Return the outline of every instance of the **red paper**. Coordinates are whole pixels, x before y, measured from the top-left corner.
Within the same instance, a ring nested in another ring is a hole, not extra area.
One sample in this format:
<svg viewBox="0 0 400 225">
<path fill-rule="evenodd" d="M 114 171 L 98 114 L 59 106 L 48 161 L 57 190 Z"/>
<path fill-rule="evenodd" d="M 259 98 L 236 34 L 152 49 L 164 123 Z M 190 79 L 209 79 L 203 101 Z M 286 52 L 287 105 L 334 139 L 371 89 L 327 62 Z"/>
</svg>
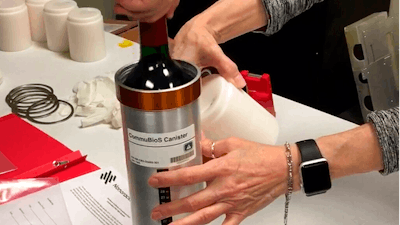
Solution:
<svg viewBox="0 0 400 225">
<path fill-rule="evenodd" d="M 53 161 L 72 152 L 72 151 L 62 144 L 48 135 L 13 114 L 10 114 L 0 118 L 0 151 L 19 169 L 8 173 L 0 175 L 0 179 L 9 179 L 15 176 L 42 165 Z M 87 161 L 85 161 L 49 176 L 56 178 L 61 182 L 99 169 L 99 167 Z"/>
</svg>

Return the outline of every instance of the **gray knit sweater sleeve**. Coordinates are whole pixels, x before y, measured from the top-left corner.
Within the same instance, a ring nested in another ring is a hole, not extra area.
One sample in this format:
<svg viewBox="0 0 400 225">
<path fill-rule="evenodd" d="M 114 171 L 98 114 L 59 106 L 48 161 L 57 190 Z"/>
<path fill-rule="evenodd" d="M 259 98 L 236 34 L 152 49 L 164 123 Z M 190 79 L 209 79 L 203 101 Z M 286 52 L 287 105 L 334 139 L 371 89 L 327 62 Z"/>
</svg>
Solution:
<svg viewBox="0 0 400 225">
<path fill-rule="evenodd" d="M 399 108 L 397 107 L 392 109 L 373 112 L 368 115 L 368 121 L 373 123 L 376 130 L 380 145 L 383 154 L 384 170 L 380 174 L 387 175 L 399 170 Z M 271 35 L 279 31 L 283 25 L 293 18 L 312 7 L 314 4 L 324 1 L 322 0 L 260 0 L 263 2 L 266 12 L 269 16 L 269 21 L 266 30 L 260 33 L 267 35 Z M 261 32 L 255 31 L 257 33 Z"/>
<path fill-rule="evenodd" d="M 275 33 L 281 29 L 283 25 L 293 18 L 305 11 L 309 9 L 313 4 L 318 3 L 324 0 L 262 0 L 265 8 L 266 12 L 270 17 L 266 30 L 263 33 L 267 35 L 271 35 Z"/>
<path fill-rule="evenodd" d="M 387 175 L 391 173 L 395 172 L 399 170 L 399 106 L 394 108 L 370 113 L 367 117 L 368 118 L 368 122 L 372 122 L 375 128 L 377 134 L 383 157 L 384 170 L 379 172 L 383 175 Z"/>
</svg>

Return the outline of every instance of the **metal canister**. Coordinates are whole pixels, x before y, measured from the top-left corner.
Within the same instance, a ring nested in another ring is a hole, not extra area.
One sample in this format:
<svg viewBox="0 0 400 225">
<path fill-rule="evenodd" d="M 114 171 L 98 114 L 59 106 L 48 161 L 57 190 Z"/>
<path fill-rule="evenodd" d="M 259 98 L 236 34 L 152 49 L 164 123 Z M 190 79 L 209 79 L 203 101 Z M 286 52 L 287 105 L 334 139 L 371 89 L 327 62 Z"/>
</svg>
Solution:
<svg viewBox="0 0 400 225">
<path fill-rule="evenodd" d="M 121 104 L 126 160 L 131 200 L 133 224 L 138 225 L 164 225 L 183 217 L 183 214 L 159 221 L 151 220 L 151 211 L 155 206 L 188 196 L 204 188 L 205 184 L 201 183 L 195 185 L 180 187 L 169 187 L 157 189 L 148 186 L 148 180 L 151 175 L 160 171 L 173 170 L 189 166 L 200 165 L 202 161 L 200 142 L 201 138 L 199 99 L 201 91 L 200 71 L 196 66 L 179 60 L 180 64 L 185 72 L 193 75 L 193 80 L 180 86 L 170 89 L 154 91 L 133 89 L 124 85 L 124 81 L 137 64 L 129 65 L 122 68 L 117 72 L 115 77 L 117 96 Z"/>
</svg>

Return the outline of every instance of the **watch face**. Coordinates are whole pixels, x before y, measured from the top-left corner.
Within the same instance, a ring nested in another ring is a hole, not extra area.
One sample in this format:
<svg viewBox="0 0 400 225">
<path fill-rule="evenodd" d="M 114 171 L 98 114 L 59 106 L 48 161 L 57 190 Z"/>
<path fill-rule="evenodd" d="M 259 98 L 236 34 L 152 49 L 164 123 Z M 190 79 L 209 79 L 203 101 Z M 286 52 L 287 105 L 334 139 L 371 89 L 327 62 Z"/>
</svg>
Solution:
<svg viewBox="0 0 400 225">
<path fill-rule="evenodd" d="M 303 187 L 305 192 L 308 196 L 323 193 L 330 189 L 331 187 L 331 183 L 328 163 L 325 161 L 319 161 L 321 162 L 311 163 L 313 164 L 304 165 L 301 167 L 302 179 Z"/>
</svg>

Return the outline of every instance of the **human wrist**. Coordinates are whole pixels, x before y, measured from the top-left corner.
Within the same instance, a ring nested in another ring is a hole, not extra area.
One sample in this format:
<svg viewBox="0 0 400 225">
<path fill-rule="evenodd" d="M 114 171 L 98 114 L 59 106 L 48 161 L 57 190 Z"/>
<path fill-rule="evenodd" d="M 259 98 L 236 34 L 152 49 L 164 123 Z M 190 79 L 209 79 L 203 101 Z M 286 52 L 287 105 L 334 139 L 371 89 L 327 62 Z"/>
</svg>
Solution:
<svg viewBox="0 0 400 225">
<path fill-rule="evenodd" d="M 366 124 L 348 131 L 332 135 L 321 137 L 316 140 L 317 144 L 319 147 L 323 156 L 328 160 L 332 180 L 334 179 L 346 176 L 380 170 L 383 169 L 382 157 L 381 152 L 373 126 L 370 124 Z"/>
<path fill-rule="evenodd" d="M 301 159 L 298 148 L 296 144 L 289 144 L 292 158 L 292 171 L 293 191 L 297 191 L 301 190 L 301 185 L 300 187 L 301 182 L 300 175 L 300 169 Z M 283 154 L 285 154 L 286 148 L 287 147 L 283 146 L 282 149 Z M 287 161 L 283 161 L 285 162 L 285 165 L 287 165 Z M 287 176 L 286 180 L 288 178 Z"/>
<path fill-rule="evenodd" d="M 264 26 L 267 24 L 269 18 L 265 11 L 262 1 L 258 0 L 250 0 L 246 1 L 236 0 L 219 0 L 210 7 L 198 15 L 193 19 L 199 24 L 200 24 L 212 34 L 217 42 L 219 44 L 223 43 L 236 37 Z"/>
<path fill-rule="evenodd" d="M 339 177 L 347 176 L 350 168 L 348 160 L 340 154 L 338 153 L 343 151 L 344 145 L 345 140 L 341 136 L 335 135 L 330 136 L 324 136 L 317 139 L 316 140 L 317 145 L 319 148 L 323 157 L 327 159 L 329 167 L 331 179 L 341 178 Z"/>
<path fill-rule="evenodd" d="M 213 26 L 213 19 L 214 21 L 212 14 L 208 12 L 206 12 L 207 10 L 197 15 L 190 20 L 189 19 L 188 24 L 191 24 L 192 29 L 202 29 L 208 32 L 215 40 L 218 44 L 221 44 L 221 36 L 219 32 L 217 31 L 215 26 Z"/>
</svg>

